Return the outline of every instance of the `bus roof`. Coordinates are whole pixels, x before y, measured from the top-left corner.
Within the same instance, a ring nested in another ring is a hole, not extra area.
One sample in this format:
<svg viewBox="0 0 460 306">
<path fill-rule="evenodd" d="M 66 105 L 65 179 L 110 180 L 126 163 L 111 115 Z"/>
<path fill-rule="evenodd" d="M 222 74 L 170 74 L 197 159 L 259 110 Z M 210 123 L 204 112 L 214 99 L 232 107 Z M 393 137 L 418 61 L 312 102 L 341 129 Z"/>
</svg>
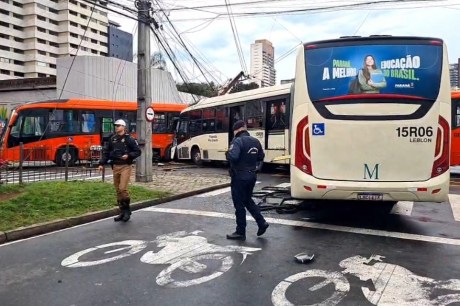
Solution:
<svg viewBox="0 0 460 306">
<path fill-rule="evenodd" d="M 240 92 L 228 94 L 220 96 L 208 98 L 202 100 L 197 103 L 186 108 L 183 112 L 192 110 L 218 106 L 236 103 L 254 99 L 261 99 L 290 93 L 290 89 L 293 84 L 282 84 L 284 85 L 279 85 L 248 90 Z"/>
<path fill-rule="evenodd" d="M 410 45 L 410 42 L 418 42 L 423 41 L 432 42 L 436 42 L 439 44 L 443 44 L 443 40 L 439 38 L 428 37 L 406 36 L 379 35 L 371 35 L 367 37 L 359 36 L 344 36 L 339 38 L 326 40 L 308 42 L 304 44 L 304 48 L 314 45 L 319 44 L 329 44 L 334 45 L 346 43 L 347 44 L 353 42 L 360 42 L 364 43 L 370 41 L 377 41 L 375 40 L 384 41 L 397 41 L 406 42 Z"/>
<path fill-rule="evenodd" d="M 120 110 L 137 110 L 137 102 L 129 101 L 111 101 L 107 100 L 85 99 L 58 99 L 56 100 L 51 100 L 35 102 L 30 102 L 19 106 L 14 110 L 18 111 L 26 109 L 43 108 L 76 109 L 113 110 L 113 109 Z M 152 103 L 152 106 L 155 111 L 181 111 L 187 107 L 187 104 L 159 103 Z"/>
</svg>

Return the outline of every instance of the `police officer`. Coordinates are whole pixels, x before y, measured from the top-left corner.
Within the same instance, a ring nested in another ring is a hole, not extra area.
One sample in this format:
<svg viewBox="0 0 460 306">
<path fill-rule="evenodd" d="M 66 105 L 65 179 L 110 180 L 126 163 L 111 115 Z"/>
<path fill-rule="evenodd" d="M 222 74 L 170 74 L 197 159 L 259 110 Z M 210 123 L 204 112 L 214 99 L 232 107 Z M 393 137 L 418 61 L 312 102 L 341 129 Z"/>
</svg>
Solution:
<svg viewBox="0 0 460 306">
<path fill-rule="evenodd" d="M 126 124 L 124 120 L 120 119 L 115 122 L 115 132 L 111 137 L 108 143 L 104 148 L 102 157 L 99 163 L 99 170 L 102 171 L 105 164 L 110 163 L 113 170 L 113 179 L 116 192 L 118 205 L 120 209 L 120 214 L 114 218 L 114 222 L 122 221 L 127 222 L 130 218 L 131 213 L 130 206 L 130 198 L 127 189 L 131 174 L 133 161 L 142 154 L 141 153 L 137 141 L 126 132 Z"/>
<path fill-rule="evenodd" d="M 242 240 L 246 239 L 245 231 L 246 229 L 246 209 L 249 211 L 258 224 L 258 229 L 257 236 L 263 235 L 269 226 L 262 215 L 259 208 L 252 199 L 252 195 L 257 176 L 258 165 L 262 163 L 265 155 L 259 141 L 248 134 L 244 120 L 238 120 L 233 126 L 235 136 L 227 153 L 227 159 L 230 163 L 231 187 L 231 194 L 235 209 L 236 221 L 237 225 L 234 233 L 227 235 L 227 239 Z"/>
</svg>

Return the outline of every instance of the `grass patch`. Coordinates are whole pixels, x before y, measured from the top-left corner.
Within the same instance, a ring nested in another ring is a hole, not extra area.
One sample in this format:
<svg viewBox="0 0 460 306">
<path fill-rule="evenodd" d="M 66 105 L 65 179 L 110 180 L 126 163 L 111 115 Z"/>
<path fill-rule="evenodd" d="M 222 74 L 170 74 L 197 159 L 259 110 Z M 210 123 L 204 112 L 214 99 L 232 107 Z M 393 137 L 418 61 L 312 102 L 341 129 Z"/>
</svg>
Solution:
<svg viewBox="0 0 460 306">
<path fill-rule="evenodd" d="M 90 212 L 113 208 L 117 206 L 114 188 L 112 184 L 100 182 L 71 181 L 69 182 L 40 182 L 29 184 L 0 186 L 0 231 L 5 231 L 20 227 L 53 220 L 81 215 Z M 138 186 L 129 186 L 129 190 L 132 202 L 164 197 L 169 194 L 165 192 L 151 190 Z"/>
</svg>

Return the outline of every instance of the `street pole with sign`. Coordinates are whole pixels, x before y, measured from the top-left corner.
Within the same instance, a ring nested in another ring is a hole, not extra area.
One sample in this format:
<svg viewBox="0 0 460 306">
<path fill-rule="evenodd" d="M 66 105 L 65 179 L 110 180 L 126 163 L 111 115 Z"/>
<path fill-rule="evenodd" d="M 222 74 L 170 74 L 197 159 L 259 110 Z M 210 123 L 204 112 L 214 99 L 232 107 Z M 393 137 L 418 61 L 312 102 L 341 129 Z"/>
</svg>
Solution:
<svg viewBox="0 0 460 306">
<path fill-rule="evenodd" d="M 141 156 L 137 159 L 136 172 L 136 182 L 150 182 L 153 180 L 152 175 L 152 126 L 151 122 L 147 121 L 147 110 L 151 105 L 151 72 L 149 63 L 150 55 L 150 30 L 149 26 L 150 20 L 151 2 L 148 0 L 139 0 L 135 2 L 138 10 L 138 98 L 137 121 L 136 126 L 138 142 L 141 152 Z"/>
</svg>

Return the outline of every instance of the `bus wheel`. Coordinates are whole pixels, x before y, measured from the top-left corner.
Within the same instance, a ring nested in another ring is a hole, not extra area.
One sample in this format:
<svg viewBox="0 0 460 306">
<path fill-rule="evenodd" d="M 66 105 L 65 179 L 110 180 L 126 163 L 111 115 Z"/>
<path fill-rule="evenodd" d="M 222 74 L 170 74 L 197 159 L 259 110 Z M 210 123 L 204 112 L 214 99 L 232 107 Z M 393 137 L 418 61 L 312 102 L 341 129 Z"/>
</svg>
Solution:
<svg viewBox="0 0 460 306">
<path fill-rule="evenodd" d="M 171 152 L 172 146 L 170 145 L 166 148 L 165 153 L 164 160 L 167 162 L 171 161 Z"/>
<path fill-rule="evenodd" d="M 66 162 L 67 159 L 68 161 L 68 165 L 71 166 L 75 165 L 75 164 L 77 158 L 76 154 L 76 150 L 73 148 L 69 148 L 69 151 L 67 155 L 66 152 L 65 148 L 62 148 L 57 150 L 56 159 L 56 164 L 59 166 L 65 166 Z"/>
<path fill-rule="evenodd" d="M 194 164 L 200 166 L 202 165 L 202 162 L 201 153 L 199 149 L 200 148 L 194 147 L 191 152 L 191 158 Z"/>
</svg>

